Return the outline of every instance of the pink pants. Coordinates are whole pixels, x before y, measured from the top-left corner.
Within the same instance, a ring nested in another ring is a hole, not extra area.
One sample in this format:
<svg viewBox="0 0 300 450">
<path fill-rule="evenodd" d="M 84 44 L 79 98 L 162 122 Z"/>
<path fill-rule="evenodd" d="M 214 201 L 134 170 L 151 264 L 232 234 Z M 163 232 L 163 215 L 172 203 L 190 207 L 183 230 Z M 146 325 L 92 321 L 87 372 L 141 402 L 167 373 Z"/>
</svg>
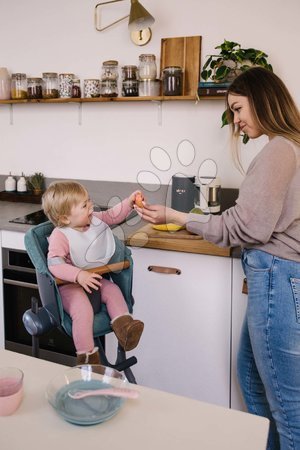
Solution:
<svg viewBox="0 0 300 450">
<path fill-rule="evenodd" d="M 72 332 L 74 344 L 77 352 L 89 352 L 94 349 L 93 328 L 94 314 L 92 306 L 89 299 L 84 290 L 79 284 L 68 284 L 59 288 L 62 300 L 64 310 L 69 314 L 72 320 Z M 128 313 L 128 308 L 120 288 L 116 284 L 104 278 L 101 281 L 101 301 L 106 305 L 108 313 L 111 319 Z"/>
</svg>

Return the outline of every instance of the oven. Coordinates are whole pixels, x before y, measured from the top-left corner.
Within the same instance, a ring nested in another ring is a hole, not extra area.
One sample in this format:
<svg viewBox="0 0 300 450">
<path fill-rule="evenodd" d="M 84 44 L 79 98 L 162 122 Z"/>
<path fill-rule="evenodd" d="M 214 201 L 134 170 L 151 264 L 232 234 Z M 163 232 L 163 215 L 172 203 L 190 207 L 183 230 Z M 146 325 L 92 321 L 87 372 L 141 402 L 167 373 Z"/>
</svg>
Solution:
<svg viewBox="0 0 300 450">
<path fill-rule="evenodd" d="M 24 312 L 31 308 L 31 300 L 34 296 L 38 301 L 38 305 L 42 307 L 39 295 L 35 271 L 28 254 L 24 251 L 3 248 L 3 281 L 5 344 L 6 349 L 25 354 L 32 355 L 32 338 L 25 329 L 22 319 Z M 75 358 L 76 352 L 71 338 L 56 328 L 39 337 L 40 357 L 47 360 L 71 366 L 75 364 Z"/>
</svg>

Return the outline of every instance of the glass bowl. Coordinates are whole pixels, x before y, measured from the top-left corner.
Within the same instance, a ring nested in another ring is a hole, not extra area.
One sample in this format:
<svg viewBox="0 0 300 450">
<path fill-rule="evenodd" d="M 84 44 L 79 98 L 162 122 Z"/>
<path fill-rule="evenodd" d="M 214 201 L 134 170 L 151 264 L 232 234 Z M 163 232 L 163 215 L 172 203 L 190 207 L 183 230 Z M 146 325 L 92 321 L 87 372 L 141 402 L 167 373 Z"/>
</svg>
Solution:
<svg viewBox="0 0 300 450">
<path fill-rule="evenodd" d="M 72 398 L 71 395 L 77 391 L 89 390 L 87 391 L 110 388 L 121 388 L 128 387 L 129 383 L 124 375 L 116 370 L 102 365 L 83 365 L 70 368 L 55 377 L 48 385 L 46 391 L 46 398 L 51 405 L 62 418 L 69 422 L 79 425 L 92 425 L 100 423 L 110 419 L 115 415 L 124 403 L 124 398 L 116 397 L 109 395 L 99 395 L 89 396 L 79 399 Z"/>
</svg>

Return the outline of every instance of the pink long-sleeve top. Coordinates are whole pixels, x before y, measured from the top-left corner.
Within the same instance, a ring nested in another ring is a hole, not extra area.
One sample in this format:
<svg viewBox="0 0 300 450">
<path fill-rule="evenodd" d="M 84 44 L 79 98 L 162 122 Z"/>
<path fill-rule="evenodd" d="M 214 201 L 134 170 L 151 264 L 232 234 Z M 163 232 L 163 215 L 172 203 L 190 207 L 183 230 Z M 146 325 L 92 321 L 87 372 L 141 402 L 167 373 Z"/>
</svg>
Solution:
<svg viewBox="0 0 300 450">
<path fill-rule="evenodd" d="M 67 238 L 60 229 L 59 227 L 55 227 L 49 238 L 48 259 L 58 258 L 58 261 L 64 261 L 54 265 L 49 265 L 49 269 L 53 276 L 69 282 L 76 282 L 78 274 L 82 269 L 73 265 L 70 254 L 70 246 Z M 101 212 L 94 212 L 93 215 L 104 222 L 109 226 L 123 222 L 132 210 L 132 207 L 128 198 L 127 198 L 112 208 Z"/>
</svg>

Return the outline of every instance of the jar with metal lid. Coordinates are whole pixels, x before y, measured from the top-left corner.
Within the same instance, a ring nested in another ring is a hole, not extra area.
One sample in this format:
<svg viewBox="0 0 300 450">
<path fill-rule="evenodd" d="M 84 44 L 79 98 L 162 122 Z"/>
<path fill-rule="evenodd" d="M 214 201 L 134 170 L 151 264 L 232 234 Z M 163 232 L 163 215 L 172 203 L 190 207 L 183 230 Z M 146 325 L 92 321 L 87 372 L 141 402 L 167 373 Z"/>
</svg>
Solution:
<svg viewBox="0 0 300 450">
<path fill-rule="evenodd" d="M 72 92 L 72 98 L 81 98 L 81 88 L 80 79 L 76 78 L 73 79 Z"/>
<path fill-rule="evenodd" d="M 137 80 L 137 66 L 135 65 L 126 65 L 122 67 L 122 77 L 123 81 L 130 80 Z"/>
<path fill-rule="evenodd" d="M 118 61 L 112 60 L 107 60 L 109 61 L 105 61 L 102 63 L 102 67 L 101 80 L 105 81 L 108 80 L 112 80 L 116 81 L 117 80 L 119 76 L 118 69 Z"/>
<path fill-rule="evenodd" d="M 41 74 L 43 75 L 43 98 L 47 99 L 58 98 L 59 96 L 58 75 L 57 73 L 49 72 Z"/>
<path fill-rule="evenodd" d="M 42 78 L 28 78 L 27 81 L 27 89 L 28 99 L 41 99 L 43 98 L 42 89 L 43 82 Z"/>
<path fill-rule="evenodd" d="M 71 98 L 72 96 L 72 90 L 74 75 L 73 73 L 62 73 L 60 74 L 59 75 L 59 97 L 64 98 Z"/>
<path fill-rule="evenodd" d="M 177 66 L 170 66 L 163 69 L 162 73 L 163 95 L 168 96 L 181 96 L 183 93 L 183 71 L 181 67 Z"/>
<path fill-rule="evenodd" d="M 156 57 L 152 54 L 141 54 L 139 57 L 139 79 L 142 80 L 155 80 L 157 75 Z"/>
<path fill-rule="evenodd" d="M 11 98 L 16 100 L 21 99 L 27 99 L 27 79 L 26 74 L 22 73 L 14 73 L 13 75 L 12 73 L 11 84 Z"/>
</svg>

